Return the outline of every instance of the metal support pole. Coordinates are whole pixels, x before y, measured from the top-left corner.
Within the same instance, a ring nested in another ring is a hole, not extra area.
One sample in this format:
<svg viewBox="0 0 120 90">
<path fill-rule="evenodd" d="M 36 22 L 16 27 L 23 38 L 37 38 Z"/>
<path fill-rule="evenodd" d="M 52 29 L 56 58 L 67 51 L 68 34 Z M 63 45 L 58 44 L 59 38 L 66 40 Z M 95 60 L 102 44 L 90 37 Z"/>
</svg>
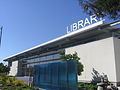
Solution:
<svg viewBox="0 0 120 90">
<path fill-rule="evenodd" d="M 1 47 L 2 35 L 2 33 L 3 25 L 0 29 L 0 47 Z"/>
</svg>

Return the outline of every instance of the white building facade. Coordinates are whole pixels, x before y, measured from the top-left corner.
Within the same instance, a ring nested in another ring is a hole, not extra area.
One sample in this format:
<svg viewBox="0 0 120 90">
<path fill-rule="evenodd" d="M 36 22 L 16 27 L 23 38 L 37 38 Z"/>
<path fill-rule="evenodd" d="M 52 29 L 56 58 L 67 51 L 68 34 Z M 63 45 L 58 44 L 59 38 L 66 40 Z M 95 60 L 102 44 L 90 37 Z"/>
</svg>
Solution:
<svg viewBox="0 0 120 90">
<path fill-rule="evenodd" d="M 88 81 L 88 82 L 93 79 L 94 79 L 94 76 L 99 75 L 97 76 L 105 74 L 108 78 L 110 82 L 119 82 L 120 80 L 120 72 L 119 70 L 120 66 L 119 68 L 120 62 L 120 39 L 114 38 L 115 37 L 111 37 L 109 38 L 108 38 L 100 40 L 94 42 L 86 43 L 88 44 L 79 45 L 72 47 L 66 49 L 66 53 L 70 53 L 77 52 L 79 57 L 82 59 L 80 60 L 84 66 L 84 71 L 80 77 L 79 75 L 79 80 L 82 81 Z"/>
<path fill-rule="evenodd" d="M 11 69 L 9 75 L 14 76 L 27 76 L 28 68 L 28 67 L 36 65 L 38 63 L 44 63 L 45 61 L 48 62 L 56 60 L 60 60 L 59 50 L 60 51 L 66 50 L 66 54 L 77 52 L 81 62 L 84 66 L 84 71 L 81 76 L 78 76 L 78 81 L 81 82 L 90 82 L 93 80 L 97 80 L 97 76 L 98 77 L 103 74 L 107 76 L 109 81 L 115 83 L 119 86 L 120 84 L 120 45 L 119 32 L 120 28 L 110 26 L 109 24 L 105 24 L 101 22 L 97 22 L 99 23 L 96 23 L 87 27 L 83 28 L 82 29 L 68 34 L 58 38 L 42 44 L 30 49 L 24 51 L 9 57 L 8 57 L 3 60 L 8 61 L 8 62 L 11 67 L 10 66 Z"/>
</svg>

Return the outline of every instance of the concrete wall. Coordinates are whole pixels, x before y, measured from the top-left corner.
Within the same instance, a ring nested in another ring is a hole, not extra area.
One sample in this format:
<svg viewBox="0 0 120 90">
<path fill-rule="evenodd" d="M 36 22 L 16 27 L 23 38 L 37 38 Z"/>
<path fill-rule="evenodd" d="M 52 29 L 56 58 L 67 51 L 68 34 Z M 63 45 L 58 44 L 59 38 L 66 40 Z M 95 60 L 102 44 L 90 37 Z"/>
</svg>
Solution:
<svg viewBox="0 0 120 90">
<path fill-rule="evenodd" d="M 66 48 L 66 54 L 71 53 L 77 52 L 79 57 L 82 59 L 80 60 L 84 66 L 84 71 L 81 76 L 78 77 L 79 81 L 91 81 L 93 78 L 94 75 L 95 77 L 100 74 L 100 75 L 104 73 L 106 76 L 107 74 L 108 79 L 113 82 L 113 81 L 116 82 L 116 74 L 115 61 L 114 50 L 113 37 L 111 37 L 106 39 L 105 39 L 92 42 L 85 44 L 72 47 L 68 48 Z M 96 73 L 98 72 L 99 74 Z M 119 56 L 120 58 L 120 55 Z M 120 72 L 119 73 L 120 75 Z"/>
<path fill-rule="evenodd" d="M 116 68 L 117 80 L 117 82 L 120 82 L 120 39 L 114 38 L 114 46 L 115 56 Z"/>
<path fill-rule="evenodd" d="M 12 63 L 12 67 L 11 65 L 9 75 L 12 76 L 16 76 L 18 71 L 18 61 L 13 61 Z"/>
</svg>

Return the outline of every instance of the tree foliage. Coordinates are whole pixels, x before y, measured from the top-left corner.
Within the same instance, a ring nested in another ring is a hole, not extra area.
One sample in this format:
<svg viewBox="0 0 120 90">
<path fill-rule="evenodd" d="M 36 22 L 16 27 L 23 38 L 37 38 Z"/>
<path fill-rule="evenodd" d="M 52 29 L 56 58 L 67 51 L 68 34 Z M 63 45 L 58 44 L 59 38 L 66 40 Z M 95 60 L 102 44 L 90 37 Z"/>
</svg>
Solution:
<svg viewBox="0 0 120 90">
<path fill-rule="evenodd" d="M 61 51 L 60 54 L 61 54 L 61 58 L 65 61 L 73 60 L 77 60 L 77 70 L 78 68 L 77 72 L 78 70 L 78 75 L 81 75 L 83 71 L 84 66 L 83 65 L 79 60 L 81 59 L 79 58 L 77 53 L 78 52 L 76 52 L 72 54 L 65 54 L 65 51 Z"/>
<path fill-rule="evenodd" d="M 10 71 L 10 67 L 6 65 L 5 65 L 2 63 L 0 63 L 0 73 L 8 73 Z"/>
<path fill-rule="evenodd" d="M 91 15 L 95 14 L 99 17 L 102 17 L 107 16 L 111 19 L 115 19 L 113 20 L 118 19 L 120 19 L 120 0 L 79 0 L 80 5 L 84 10 L 87 14 Z"/>
<path fill-rule="evenodd" d="M 80 60 L 80 59 L 77 54 L 77 52 L 76 52 L 73 54 L 65 54 L 65 51 L 61 51 L 60 54 L 61 54 L 61 58 L 65 60 Z"/>
</svg>

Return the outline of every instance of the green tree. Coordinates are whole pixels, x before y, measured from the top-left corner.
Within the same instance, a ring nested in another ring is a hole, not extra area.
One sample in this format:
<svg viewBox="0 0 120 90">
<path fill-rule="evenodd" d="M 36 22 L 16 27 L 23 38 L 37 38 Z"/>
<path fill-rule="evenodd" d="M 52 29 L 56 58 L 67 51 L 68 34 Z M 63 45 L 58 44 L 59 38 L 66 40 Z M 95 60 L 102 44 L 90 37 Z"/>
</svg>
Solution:
<svg viewBox="0 0 120 90">
<path fill-rule="evenodd" d="M 0 63 L 0 73 L 7 73 L 5 74 L 9 73 L 10 69 L 10 67 L 6 65 L 5 65 L 2 63 Z"/>
<path fill-rule="evenodd" d="M 76 52 L 72 54 L 65 54 L 65 51 L 61 51 L 60 53 L 61 57 L 62 60 L 63 58 L 63 61 L 76 60 L 77 60 L 77 69 L 78 75 L 81 75 L 84 70 L 82 69 L 84 68 L 83 64 L 79 61 L 80 59 L 78 56 L 77 52 Z"/>
<path fill-rule="evenodd" d="M 103 17 L 106 16 L 110 18 L 111 19 L 115 19 L 113 20 L 118 19 L 120 19 L 120 0 L 79 0 L 80 5 L 84 10 L 87 14 L 91 15 L 95 14 L 99 17 Z"/>
</svg>

